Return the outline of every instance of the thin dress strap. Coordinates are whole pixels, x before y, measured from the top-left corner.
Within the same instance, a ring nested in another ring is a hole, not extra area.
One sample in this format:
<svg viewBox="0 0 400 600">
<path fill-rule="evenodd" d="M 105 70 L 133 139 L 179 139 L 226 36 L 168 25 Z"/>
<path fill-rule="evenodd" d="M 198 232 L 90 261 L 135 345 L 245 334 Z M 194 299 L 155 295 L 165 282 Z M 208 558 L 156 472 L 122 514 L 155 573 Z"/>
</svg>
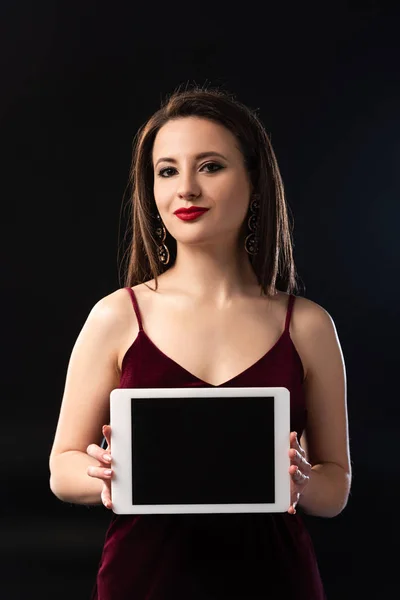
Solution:
<svg viewBox="0 0 400 600">
<path fill-rule="evenodd" d="M 290 293 L 289 298 L 287 312 L 286 317 L 285 328 L 285 332 L 288 332 L 289 329 L 291 316 L 295 299 L 295 295 L 291 294 Z"/>
<path fill-rule="evenodd" d="M 133 305 L 134 310 L 135 312 L 139 327 L 139 331 L 143 331 L 141 315 L 135 293 L 131 287 L 127 287 L 124 289 L 128 290 L 129 294 L 130 294 Z"/>
</svg>

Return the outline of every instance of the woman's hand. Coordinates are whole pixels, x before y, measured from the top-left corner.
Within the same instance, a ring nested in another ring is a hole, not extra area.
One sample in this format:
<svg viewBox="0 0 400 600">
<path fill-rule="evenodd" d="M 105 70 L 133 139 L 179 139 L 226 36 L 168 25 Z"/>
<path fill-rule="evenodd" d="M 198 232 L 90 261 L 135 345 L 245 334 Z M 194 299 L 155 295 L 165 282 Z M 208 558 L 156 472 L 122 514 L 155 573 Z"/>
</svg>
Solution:
<svg viewBox="0 0 400 600">
<path fill-rule="evenodd" d="M 103 488 L 101 494 L 101 498 L 102 502 L 106 508 L 111 509 L 112 507 L 111 494 L 111 481 L 112 477 L 111 460 L 111 427 L 108 425 L 103 425 L 102 432 L 106 440 L 108 445 L 105 450 L 96 444 L 90 444 L 87 449 L 87 454 L 92 457 L 97 459 L 101 464 L 99 467 L 89 466 L 87 470 L 87 474 L 92 477 L 95 477 L 103 480 Z"/>
<path fill-rule="evenodd" d="M 289 514 L 296 514 L 296 506 L 299 500 L 300 496 L 307 484 L 310 478 L 311 468 L 311 464 L 306 461 L 304 449 L 300 445 L 297 439 L 297 432 L 291 432 L 290 437 L 290 444 L 289 455 L 291 463 L 289 470 L 291 477 L 291 501 L 292 503 L 288 510 Z"/>
</svg>

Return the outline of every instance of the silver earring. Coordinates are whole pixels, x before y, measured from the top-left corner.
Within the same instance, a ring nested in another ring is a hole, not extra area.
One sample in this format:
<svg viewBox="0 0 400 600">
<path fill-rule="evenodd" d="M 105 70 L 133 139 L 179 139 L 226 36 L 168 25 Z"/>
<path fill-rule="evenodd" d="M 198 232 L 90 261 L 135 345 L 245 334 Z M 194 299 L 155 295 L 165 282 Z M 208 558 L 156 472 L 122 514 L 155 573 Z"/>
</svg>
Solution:
<svg viewBox="0 0 400 600">
<path fill-rule="evenodd" d="M 245 249 L 248 254 L 253 255 L 258 254 L 259 244 L 259 239 L 257 234 L 258 224 L 259 215 L 258 215 L 260 204 L 260 194 L 254 194 L 250 206 L 250 211 L 251 213 L 248 219 L 248 227 L 251 233 L 246 237 L 245 242 Z"/>
<path fill-rule="evenodd" d="M 170 254 L 168 248 L 165 243 L 166 235 L 166 230 L 164 225 L 159 214 L 157 212 L 156 218 L 158 222 L 157 226 L 155 230 L 155 233 L 158 238 L 160 242 L 157 248 L 157 253 L 159 261 L 166 266 L 169 262 L 170 258 Z"/>
</svg>

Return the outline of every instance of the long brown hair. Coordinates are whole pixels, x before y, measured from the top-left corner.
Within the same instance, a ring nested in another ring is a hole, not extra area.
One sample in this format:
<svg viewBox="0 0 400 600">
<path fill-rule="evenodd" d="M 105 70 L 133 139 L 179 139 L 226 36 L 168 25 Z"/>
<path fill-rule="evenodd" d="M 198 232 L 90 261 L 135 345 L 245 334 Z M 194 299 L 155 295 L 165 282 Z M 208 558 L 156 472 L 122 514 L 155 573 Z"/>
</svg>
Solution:
<svg viewBox="0 0 400 600">
<path fill-rule="evenodd" d="M 221 124 L 233 133 L 238 141 L 253 187 L 253 192 L 260 195 L 259 222 L 259 247 L 257 255 L 248 255 L 263 294 L 274 295 L 278 289 L 290 293 L 296 293 L 298 289 L 297 275 L 293 257 L 292 229 L 289 220 L 289 211 L 286 203 L 283 185 L 275 154 L 263 125 L 254 111 L 237 100 L 232 93 L 217 88 L 207 89 L 195 86 L 191 89 L 177 90 L 163 101 L 160 107 L 139 129 L 133 141 L 133 153 L 129 181 L 129 195 L 130 225 L 126 233 L 130 239 L 127 251 L 127 265 L 124 277 L 124 286 L 133 286 L 154 279 L 156 290 L 158 286 L 157 276 L 169 269 L 176 260 L 176 240 L 168 233 L 165 242 L 170 253 L 169 265 L 163 265 L 159 260 L 157 254 L 158 241 L 155 234 L 157 211 L 153 193 L 154 175 L 152 161 L 152 151 L 155 138 L 161 127 L 171 120 L 192 116 L 204 118 Z"/>
</svg>

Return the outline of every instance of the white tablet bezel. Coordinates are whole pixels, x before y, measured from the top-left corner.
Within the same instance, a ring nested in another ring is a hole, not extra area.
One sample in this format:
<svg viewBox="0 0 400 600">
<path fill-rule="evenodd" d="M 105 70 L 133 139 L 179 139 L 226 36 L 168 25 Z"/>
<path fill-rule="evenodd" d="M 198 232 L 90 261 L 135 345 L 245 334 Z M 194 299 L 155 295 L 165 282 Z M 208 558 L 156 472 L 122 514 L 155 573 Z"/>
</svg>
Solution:
<svg viewBox="0 0 400 600">
<path fill-rule="evenodd" d="M 110 401 L 111 450 L 113 474 L 111 485 L 111 495 L 114 513 L 119 514 L 225 513 L 251 513 L 286 512 L 290 505 L 290 459 L 288 453 L 290 445 L 290 391 L 284 387 L 264 387 L 214 388 L 118 388 L 111 391 Z M 195 397 L 214 397 L 263 396 L 274 397 L 275 457 L 275 503 L 229 504 L 153 505 L 132 505 L 131 499 L 132 481 L 131 438 L 131 398 L 162 397 L 169 398 L 184 397 L 188 399 Z"/>
</svg>

